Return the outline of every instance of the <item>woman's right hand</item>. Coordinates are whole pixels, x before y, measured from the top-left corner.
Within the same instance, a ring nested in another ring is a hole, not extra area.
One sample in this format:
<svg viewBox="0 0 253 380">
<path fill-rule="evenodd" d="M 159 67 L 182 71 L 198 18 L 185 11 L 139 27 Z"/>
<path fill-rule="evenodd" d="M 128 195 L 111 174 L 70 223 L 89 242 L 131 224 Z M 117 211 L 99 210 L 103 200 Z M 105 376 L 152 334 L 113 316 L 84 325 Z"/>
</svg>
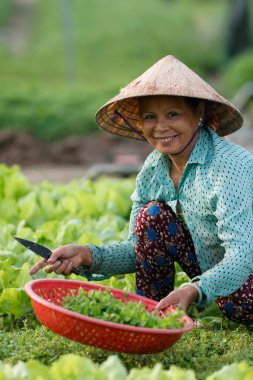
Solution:
<svg viewBox="0 0 253 380">
<path fill-rule="evenodd" d="M 48 260 L 44 259 L 39 261 L 30 269 L 29 274 L 32 275 L 41 269 L 44 268 L 47 273 L 55 272 L 59 274 L 69 275 L 73 268 L 77 268 L 80 266 L 85 266 L 89 267 L 92 263 L 92 254 L 88 245 L 69 244 L 67 245 L 61 246 L 54 250 Z"/>
</svg>

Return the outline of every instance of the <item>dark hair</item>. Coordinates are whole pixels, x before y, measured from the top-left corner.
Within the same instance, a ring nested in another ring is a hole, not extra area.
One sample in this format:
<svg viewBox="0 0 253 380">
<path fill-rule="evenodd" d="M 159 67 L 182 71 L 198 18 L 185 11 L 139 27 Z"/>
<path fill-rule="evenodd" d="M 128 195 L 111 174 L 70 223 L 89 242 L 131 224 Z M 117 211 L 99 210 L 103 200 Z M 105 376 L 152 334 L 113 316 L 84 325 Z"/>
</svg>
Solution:
<svg viewBox="0 0 253 380">
<path fill-rule="evenodd" d="M 202 101 L 202 99 L 190 97 L 184 97 L 184 99 L 186 103 L 187 104 L 195 110 L 198 106 L 201 101 Z"/>
<path fill-rule="evenodd" d="M 211 125 L 210 115 L 209 112 L 210 108 L 210 104 L 207 100 L 198 98 L 188 97 L 184 97 L 185 103 L 191 107 L 194 112 L 198 106 L 201 103 L 199 102 L 204 102 L 205 104 L 204 125 L 206 126 L 206 127 Z"/>
</svg>

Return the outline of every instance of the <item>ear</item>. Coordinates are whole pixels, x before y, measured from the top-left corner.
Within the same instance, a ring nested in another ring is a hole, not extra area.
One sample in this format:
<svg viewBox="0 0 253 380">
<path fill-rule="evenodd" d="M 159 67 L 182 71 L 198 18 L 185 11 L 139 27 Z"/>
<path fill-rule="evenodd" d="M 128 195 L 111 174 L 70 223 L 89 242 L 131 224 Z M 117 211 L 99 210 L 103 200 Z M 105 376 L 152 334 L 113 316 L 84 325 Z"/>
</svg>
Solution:
<svg viewBox="0 0 253 380">
<path fill-rule="evenodd" d="M 198 119 L 202 119 L 203 120 L 205 113 L 206 106 L 204 101 L 200 101 L 195 111 L 196 113 L 196 115 Z"/>
</svg>

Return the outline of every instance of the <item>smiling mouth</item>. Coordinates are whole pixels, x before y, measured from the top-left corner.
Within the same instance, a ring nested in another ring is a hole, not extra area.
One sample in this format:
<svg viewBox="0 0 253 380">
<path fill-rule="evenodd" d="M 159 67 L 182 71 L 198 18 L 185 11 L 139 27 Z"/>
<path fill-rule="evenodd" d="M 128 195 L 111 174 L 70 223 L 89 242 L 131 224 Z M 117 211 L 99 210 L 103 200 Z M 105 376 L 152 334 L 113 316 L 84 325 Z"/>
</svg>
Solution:
<svg viewBox="0 0 253 380">
<path fill-rule="evenodd" d="M 162 142 L 168 143 L 175 139 L 177 136 L 178 135 L 173 135 L 175 136 L 163 137 L 155 137 L 157 141 L 158 140 Z"/>
</svg>

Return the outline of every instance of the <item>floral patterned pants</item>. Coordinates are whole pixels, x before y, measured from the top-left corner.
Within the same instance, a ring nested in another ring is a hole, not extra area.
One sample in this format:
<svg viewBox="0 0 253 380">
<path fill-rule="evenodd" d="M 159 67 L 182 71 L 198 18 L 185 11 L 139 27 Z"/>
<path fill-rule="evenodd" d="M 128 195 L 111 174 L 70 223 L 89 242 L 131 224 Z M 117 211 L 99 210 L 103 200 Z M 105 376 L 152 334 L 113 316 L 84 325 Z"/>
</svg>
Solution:
<svg viewBox="0 0 253 380">
<path fill-rule="evenodd" d="M 184 228 L 184 224 L 180 221 L 170 207 L 165 202 L 152 201 L 142 208 L 137 218 L 135 230 L 137 239 L 136 248 L 136 293 L 138 294 L 158 301 L 170 293 L 174 288 L 175 267 L 173 262 L 178 262 L 182 269 L 191 278 L 201 274 L 201 270 L 198 263 L 192 239 L 190 233 Z M 219 297 L 216 301 L 219 307 L 228 319 L 247 324 L 253 323 L 253 274 L 251 274 L 246 282 L 234 293 L 226 297 Z"/>
</svg>

